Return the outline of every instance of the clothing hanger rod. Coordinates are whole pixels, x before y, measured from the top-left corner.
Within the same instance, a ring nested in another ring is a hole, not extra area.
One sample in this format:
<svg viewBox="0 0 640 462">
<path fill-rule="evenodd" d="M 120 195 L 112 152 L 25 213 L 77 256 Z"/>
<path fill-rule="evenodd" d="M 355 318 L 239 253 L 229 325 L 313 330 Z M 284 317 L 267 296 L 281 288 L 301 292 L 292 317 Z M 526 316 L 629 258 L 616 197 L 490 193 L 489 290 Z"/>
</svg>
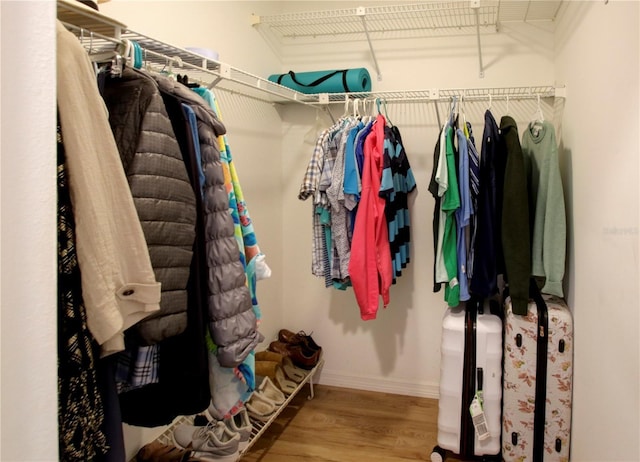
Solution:
<svg viewBox="0 0 640 462">
<path fill-rule="evenodd" d="M 344 97 L 357 98 L 370 98 L 383 100 L 389 103 L 396 103 L 434 101 L 450 102 L 453 97 L 463 95 L 465 101 L 483 101 L 504 100 L 508 97 L 510 102 L 521 100 L 528 100 L 540 98 L 564 98 L 564 87 L 540 86 L 538 87 L 516 87 L 452 89 L 426 90 L 409 90 L 393 91 L 341 93 L 329 94 L 328 104 L 344 102 Z"/>
</svg>

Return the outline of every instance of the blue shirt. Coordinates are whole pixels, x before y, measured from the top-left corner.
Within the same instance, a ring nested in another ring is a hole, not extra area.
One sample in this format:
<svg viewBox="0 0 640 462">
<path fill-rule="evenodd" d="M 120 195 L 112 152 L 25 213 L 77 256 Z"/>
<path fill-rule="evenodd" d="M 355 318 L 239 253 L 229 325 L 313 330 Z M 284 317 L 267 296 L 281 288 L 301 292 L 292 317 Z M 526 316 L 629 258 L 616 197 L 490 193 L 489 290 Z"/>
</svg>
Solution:
<svg viewBox="0 0 640 462">
<path fill-rule="evenodd" d="M 202 167 L 202 162 L 199 139 L 197 125 L 197 121 L 195 113 L 188 104 L 182 103 L 181 105 L 190 128 L 190 133 L 192 137 L 193 141 L 198 173 L 199 183 L 199 188 L 202 198 L 204 194 L 205 176 Z"/>
<path fill-rule="evenodd" d="M 354 199 L 353 203 L 349 203 L 345 198 L 345 205 L 349 210 L 353 209 L 359 200 L 360 191 L 359 172 L 356 166 L 355 139 L 358 134 L 364 127 L 364 123 L 360 122 L 350 130 L 346 143 L 345 156 L 344 175 L 343 186 L 345 195 L 350 194 Z"/>
<path fill-rule="evenodd" d="M 467 267 L 467 236 L 465 230 L 469 225 L 472 213 L 469 183 L 469 159 L 467 138 L 463 130 L 459 129 L 456 131 L 458 142 L 459 153 L 458 172 L 458 182 L 460 198 L 460 207 L 455 212 L 458 230 L 457 235 L 458 278 L 460 286 L 460 300 L 465 301 L 470 298 L 466 265 Z"/>
</svg>

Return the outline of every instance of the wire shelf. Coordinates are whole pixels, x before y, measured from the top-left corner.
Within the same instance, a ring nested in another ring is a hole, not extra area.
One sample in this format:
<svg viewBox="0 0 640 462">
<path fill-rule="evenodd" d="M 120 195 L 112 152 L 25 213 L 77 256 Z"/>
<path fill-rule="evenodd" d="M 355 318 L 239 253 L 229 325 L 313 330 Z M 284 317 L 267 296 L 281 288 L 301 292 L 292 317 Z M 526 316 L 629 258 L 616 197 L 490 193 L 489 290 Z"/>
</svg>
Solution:
<svg viewBox="0 0 640 462">
<path fill-rule="evenodd" d="M 489 88 L 432 89 L 356 93 L 304 94 L 224 63 L 163 42 L 131 30 L 127 26 L 81 4 L 67 0 L 58 0 L 58 17 L 68 29 L 74 32 L 89 54 L 94 55 L 112 51 L 126 39 L 137 42 L 142 49 L 144 66 L 158 72 L 187 73 L 190 80 L 211 88 L 220 89 L 269 103 L 294 103 L 319 107 L 328 104 L 343 102 L 347 99 L 382 99 L 388 102 L 410 102 L 446 100 L 458 95 L 468 99 L 510 98 L 514 100 L 541 97 L 564 97 L 563 89 L 550 86 L 541 86 Z M 403 7 L 376 7 L 378 15 L 390 14 L 394 11 L 399 14 L 426 8 L 424 5 L 407 5 Z M 282 15 L 288 18 L 315 17 L 317 11 Z M 352 13 L 352 8 L 333 12 L 337 17 Z M 428 4 L 430 10 L 442 8 L 443 3 Z M 463 3 L 468 6 L 468 2 L 454 2 L 455 6 Z M 555 1 L 542 3 L 559 3 Z"/>
<path fill-rule="evenodd" d="M 277 15 L 254 17 L 254 25 L 265 26 L 281 39 L 292 39 L 304 37 L 317 37 L 365 33 L 362 17 L 366 20 L 366 29 L 373 38 L 396 32 L 431 31 L 446 29 L 462 32 L 474 32 L 476 26 L 475 9 L 470 8 L 470 1 L 458 1 L 454 2 L 441 2 L 407 5 L 392 5 L 361 8 L 353 8 L 308 12 L 289 13 Z M 481 26 L 495 29 L 497 23 L 498 1 L 484 2 L 478 10 Z"/>
<path fill-rule="evenodd" d="M 320 101 L 328 104 L 337 103 L 343 103 L 347 100 L 359 99 L 364 100 L 373 100 L 378 98 L 387 102 L 413 102 L 436 101 L 446 101 L 456 97 L 471 100 L 507 99 L 518 100 L 557 97 L 564 97 L 564 87 L 556 87 L 548 85 L 539 85 L 537 86 L 503 87 L 481 88 L 462 88 L 411 90 L 383 91 L 375 92 L 337 93 L 318 95 Z"/>
<path fill-rule="evenodd" d="M 399 32 L 408 36 L 431 35 L 472 34 L 476 33 L 476 11 L 478 15 L 478 26 L 485 32 L 497 32 L 500 23 L 520 21 L 554 21 L 564 0 L 520 0 L 516 1 L 494 0 L 461 0 L 423 3 L 335 9 L 322 11 L 300 12 L 261 16 L 254 15 L 252 20 L 254 25 L 271 33 L 282 43 L 286 44 L 296 39 L 323 37 L 336 40 L 338 36 L 363 36 L 367 32 L 373 39 L 391 36 L 397 37 Z"/>
<path fill-rule="evenodd" d="M 297 102 L 303 104 L 312 104 L 314 100 L 298 92 L 222 62 L 214 60 L 188 50 L 168 44 L 127 28 L 127 26 L 77 2 L 66 0 L 57 0 L 58 19 L 71 31 L 76 35 L 90 56 L 115 50 L 117 45 L 122 44 L 125 39 L 137 42 L 143 50 L 143 65 L 157 72 L 184 73 L 188 72 L 190 80 L 212 87 L 271 103 Z"/>
</svg>

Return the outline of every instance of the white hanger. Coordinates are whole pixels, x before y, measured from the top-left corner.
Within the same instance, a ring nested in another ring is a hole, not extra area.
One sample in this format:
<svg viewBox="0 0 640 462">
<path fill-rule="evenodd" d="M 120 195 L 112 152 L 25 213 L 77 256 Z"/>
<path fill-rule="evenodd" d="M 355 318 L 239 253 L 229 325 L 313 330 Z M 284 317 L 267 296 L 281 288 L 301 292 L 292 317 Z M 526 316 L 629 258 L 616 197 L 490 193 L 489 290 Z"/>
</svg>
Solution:
<svg viewBox="0 0 640 462">
<path fill-rule="evenodd" d="M 344 112 L 342 116 L 342 118 L 347 117 L 349 113 L 349 101 L 350 101 L 347 95 L 345 95 L 345 99 Z"/>
<path fill-rule="evenodd" d="M 540 96 L 538 93 L 537 98 L 537 108 L 531 119 L 529 126 L 530 130 L 537 136 L 538 133 L 542 127 L 544 120 L 544 116 L 541 107 L 540 100 Z"/>
<path fill-rule="evenodd" d="M 466 125 L 466 115 L 465 115 L 463 102 L 466 94 L 466 89 L 460 97 L 460 100 L 458 106 L 458 112 L 461 124 L 458 125 L 464 128 Z"/>
<path fill-rule="evenodd" d="M 544 122 L 544 116 L 541 107 L 540 100 L 540 96 L 538 93 L 537 98 L 537 113 L 538 119 L 540 122 Z"/>
<path fill-rule="evenodd" d="M 356 118 L 359 116 L 359 102 L 360 102 L 358 98 L 354 98 L 353 101 L 353 117 Z"/>
</svg>

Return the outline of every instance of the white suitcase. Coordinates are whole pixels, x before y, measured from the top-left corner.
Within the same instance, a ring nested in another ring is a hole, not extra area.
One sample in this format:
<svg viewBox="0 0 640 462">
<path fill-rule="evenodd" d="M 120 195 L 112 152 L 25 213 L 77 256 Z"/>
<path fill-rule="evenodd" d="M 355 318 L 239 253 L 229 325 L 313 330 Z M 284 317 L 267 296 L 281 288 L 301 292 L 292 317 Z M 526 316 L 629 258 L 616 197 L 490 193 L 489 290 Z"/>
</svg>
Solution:
<svg viewBox="0 0 640 462">
<path fill-rule="evenodd" d="M 441 369 L 437 445 L 430 456 L 433 462 L 443 461 L 448 450 L 462 457 L 485 456 L 494 456 L 499 460 L 501 445 L 501 409 L 502 387 L 503 330 L 501 319 L 495 315 L 477 308 L 477 303 L 468 303 L 466 308 L 448 308 L 443 319 L 441 353 Z M 483 408 L 489 437 L 480 441 L 474 427 L 469 409 L 475 394 L 480 388 L 483 395 Z"/>
</svg>

